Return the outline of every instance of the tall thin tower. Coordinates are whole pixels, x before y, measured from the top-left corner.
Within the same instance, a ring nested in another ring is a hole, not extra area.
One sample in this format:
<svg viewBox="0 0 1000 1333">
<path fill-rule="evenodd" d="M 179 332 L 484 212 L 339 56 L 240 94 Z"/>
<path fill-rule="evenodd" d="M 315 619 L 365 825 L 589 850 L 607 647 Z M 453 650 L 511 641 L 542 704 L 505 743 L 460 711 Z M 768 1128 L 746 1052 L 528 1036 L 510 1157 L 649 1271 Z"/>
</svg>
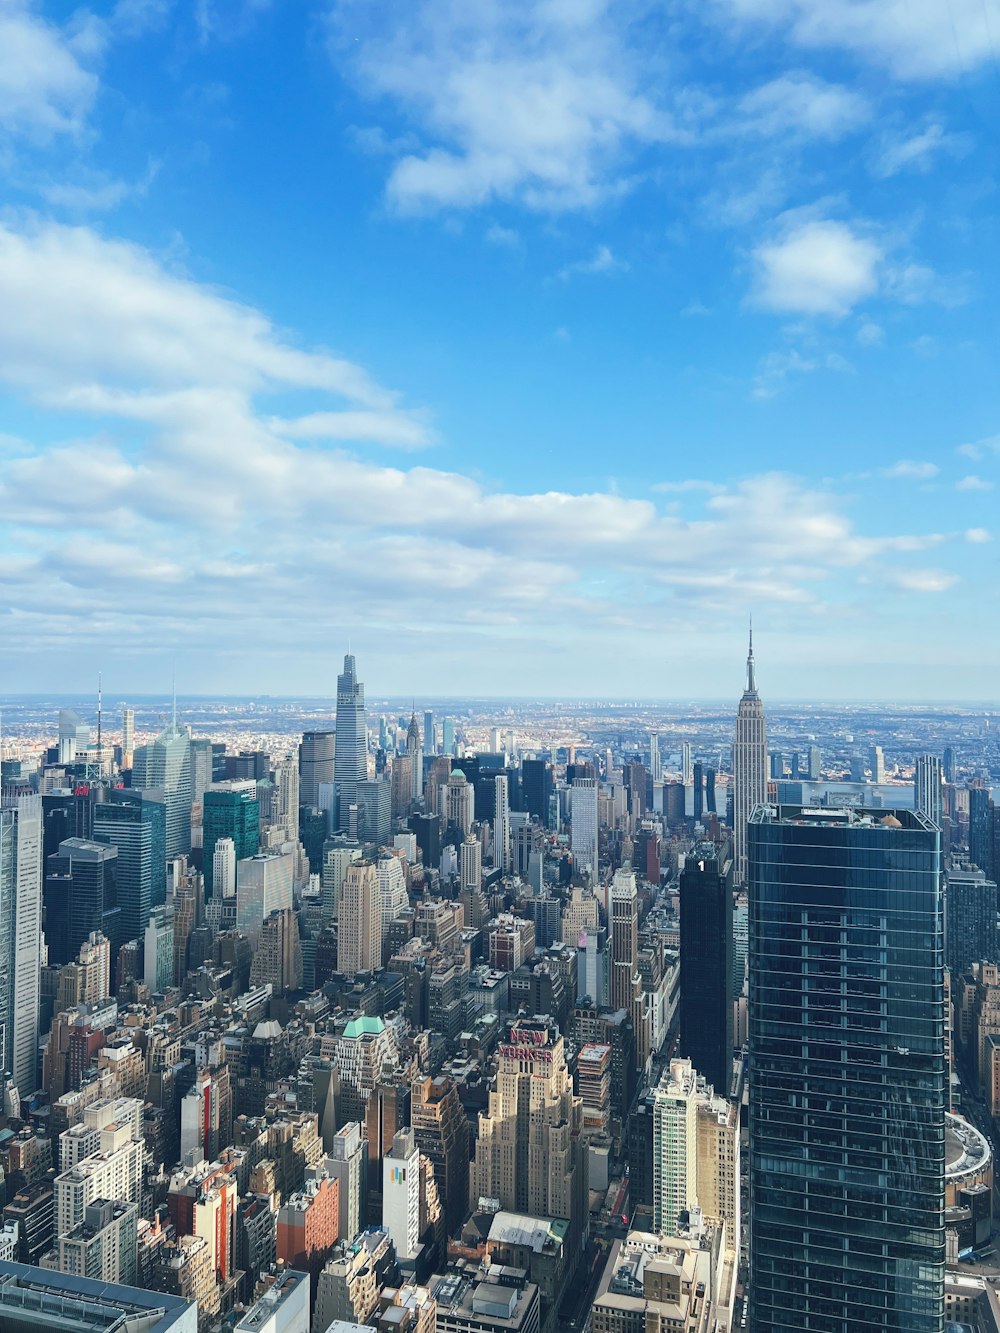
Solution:
<svg viewBox="0 0 1000 1333">
<path fill-rule="evenodd" d="M 751 622 L 747 663 L 747 683 L 738 707 L 733 754 L 734 794 L 733 808 L 735 881 L 740 884 L 746 882 L 747 862 L 747 825 L 754 806 L 766 802 L 768 758 L 764 709 L 756 687 Z"/>
<path fill-rule="evenodd" d="M 348 653 L 344 659 L 344 669 L 337 679 L 336 730 L 334 764 L 334 781 L 339 801 L 339 828 L 348 827 L 349 807 L 357 803 L 357 785 L 367 777 L 367 727 L 363 684 L 357 679 L 355 657 Z"/>
</svg>

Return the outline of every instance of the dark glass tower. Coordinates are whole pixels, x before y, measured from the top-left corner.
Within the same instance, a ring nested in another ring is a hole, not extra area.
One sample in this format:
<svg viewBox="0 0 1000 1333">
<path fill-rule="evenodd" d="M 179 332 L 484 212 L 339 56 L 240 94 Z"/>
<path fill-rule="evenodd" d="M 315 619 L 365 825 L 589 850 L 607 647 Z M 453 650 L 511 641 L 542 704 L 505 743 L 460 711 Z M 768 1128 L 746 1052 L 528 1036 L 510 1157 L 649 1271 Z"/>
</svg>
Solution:
<svg viewBox="0 0 1000 1333">
<path fill-rule="evenodd" d="M 64 841 L 46 865 L 46 908 L 44 928 L 50 963 L 60 965 L 76 960 L 81 946 L 92 932 L 101 932 L 110 942 L 113 969 L 121 941 L 120 912 L 117 901 L 117 869 L 118 849 L 114 846 L 72 837 Z"/>
<path fill-rule="evenodd" d="M 205 791 L 203 799 L 203 866 L 205 893 L 208 898 L 213 897 L 213 861 L 216 844 L 222 838 L 232 838 L 237 861 L 256 855 L 260 848 L 260 817 L 256 786 L 245 785 L 212 786 Z"/>
<path fill-rule="evenodd" d="M 734 1040 L 733 1027 L 733 898 L 731 861 L 720 858 L 717 846 L 702 843 L 687 856 L 680 878 L 680 1054 L 690 1058 L 696 1070 L 723 1096 L 729 1095 Z"/>
<path fill-rule="evenodd" d="M 538 819 L 542 826 L 547 828 L 549 823 L 549 802 L 553 789 L 552 765 L 547 761 L 540 759 L 525 759 L 522 763 L 521 770 L 523 801 L 525 810 Z"/>
<path fill-rule="evenodd" d="M 758 1333 L 797 1333 L 819 1329 L 848 1333 L 941 1333 L 944 1320 L 944 1120 L 947 1101 L 944 1029 L 943 938 L 939 832 L 924 816 L 910 811 L 823 810 L 758 805 L 749 823 L 750 1325 Z"/>
<path fill-rule="evenodd" d="M 995 879 L 993 826 L 994 808 L 990 790 L 984 787 L 970 787 L 969 792 L 969 852 L 971 860 L 990 878 Z"/>
<path fill-rule="evenodd" d="M 955 864 L 946 872 L 946 962 L 953 978 L 957 978 L 974 963 L 980 961 L 997 962 L 996 918 L 997 886 L 977 867 L 966 864 Z"/>
<path fill-rule="evenodd" d="M 165 857 L 166 809 L 163 794 L 157 791 L 112 788 L 103 793 L 103 798 L 93 809 L 93 841 L 114 845 L 118 850 L 116 867 L 118 904 L 121 910 L 121 941 L 142 940 L 153 906 L 164 904 L 166 893 Z"/>
</svg>

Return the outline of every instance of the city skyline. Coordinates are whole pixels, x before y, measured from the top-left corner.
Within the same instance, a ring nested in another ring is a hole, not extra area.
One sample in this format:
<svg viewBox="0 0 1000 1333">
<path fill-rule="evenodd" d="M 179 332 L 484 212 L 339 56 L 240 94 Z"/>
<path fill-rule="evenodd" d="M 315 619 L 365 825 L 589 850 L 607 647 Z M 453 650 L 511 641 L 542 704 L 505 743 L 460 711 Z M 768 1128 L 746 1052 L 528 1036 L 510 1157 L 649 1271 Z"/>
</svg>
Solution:
<svg viewBox="0 0 1000 1333">
<path fill-rule="evenodd" d="M 720 0 L 708 6 L 464 6 L 420 0 L 395 24 L 386 10 L 342 0 L 305 10 L 258 1 L 229 8 L 120 0 L 71 17 L 51 2 L 5 6 L 0 53 L 4 220 L 0 229 L 0 299 L 9 315 L 0 338 L 0 537 L 5 609 L 0 688 L 56 687 L 67 642 L 76 672 L 153 689 L 194 639 L 205 689 L 316 690 L 329 680 L 349 625 L 357 657 L 371 661 L 388 640 L 412 691 L 505 692 L 516 659 L 546 693 L 661 695 L 663 679 L 690 678 L 714 698 L 730 694 L 733 626 L 753 604 L 769 652 L 768 697 L 850 697 L 989 698 L 996 653 L 994 510 L 1000 451 L 992 350 L 997 341 L 996 221 L 988 182 L 995 173 L 996 0 L 893 6 L 869 0 Z"/>
</svg>

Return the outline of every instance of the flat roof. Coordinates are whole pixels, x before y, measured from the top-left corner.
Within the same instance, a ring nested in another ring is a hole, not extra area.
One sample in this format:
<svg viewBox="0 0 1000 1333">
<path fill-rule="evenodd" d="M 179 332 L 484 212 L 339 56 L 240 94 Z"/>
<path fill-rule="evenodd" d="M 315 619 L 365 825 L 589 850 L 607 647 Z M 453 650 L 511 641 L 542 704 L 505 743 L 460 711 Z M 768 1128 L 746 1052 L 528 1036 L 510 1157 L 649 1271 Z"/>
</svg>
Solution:
<svg viewBox="0 0 1000 1333">
<path fill-rule="evenodd" d="M 167 1294 L 86 1279 L 13 1262 L 0 1262 L 0 1327 L 5 1329 L 80 1330 L 86 1333 L 126 1333 L 140 1321 L 144 1333 L 195 1332 L 197 1325 L 197 1310 L 193 1303 Z"/>
</svg>

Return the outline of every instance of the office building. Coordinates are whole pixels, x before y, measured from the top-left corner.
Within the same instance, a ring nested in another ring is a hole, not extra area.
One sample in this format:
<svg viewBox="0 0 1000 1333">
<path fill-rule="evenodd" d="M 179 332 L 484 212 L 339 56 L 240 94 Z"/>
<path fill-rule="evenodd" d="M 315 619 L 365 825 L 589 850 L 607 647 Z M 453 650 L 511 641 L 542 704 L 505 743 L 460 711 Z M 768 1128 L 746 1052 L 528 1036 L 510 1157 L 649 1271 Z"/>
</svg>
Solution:
<svg viewBox="0 0 1000 1333">
<path fill-rule="evenodd" d="M 217 893 L 214 887 L 215 849 L 220 840 L 225 839 L 232 841 L 236 862 L 255 856 L 260 849 L 260 811 L 256 782 L 251 780 L 235 780 L 211 786 L 203 793 L 203 851 L 204 885 L 206 897 L 226 897 L 226 884 L 221 885 Z"/>
<path fill-rule="evenodd" d="M 332 1143 L 332 1149 L 326 1160 L 326 1171 L 338 1183 L 339 1236 L 349 1242 L 358 1235 L 364 1225 L 366 1207 L 368 1152 L 361 1123 L 350 1121 L 335 1132 Z"/>
<path fill-rule="evenodd" d="M 678 1237 L 631 1231 L 623 1241 L 613 1243 L 597 1288 L 589 1323 L 594 1333 L 709 1333 L 731 1328 L 735 1290 L 735 1266 L 720 1255 L 720 1236 L 696 1233 Z"/>
<path fill-rule="evenodd" d="M 397 1043 L 393 1032 L 379 1016 L 357 1015 L 348 1022 L 337 1042 L 334 1057 L 341 1083 L 340 1114 L 347 1121 L 364 1121 L 368 1098 L 377 1084 L 390 1076 L 396 1068 L 398 1061 Z"/>
<path fill-rule="evenodd" d="M 696 1070 L 724 1095 L 729 1092 L 734 1044 L 733 1020 L 734 932 L 732 864 L 713 843 L 701 843 L 687 855 L 680 876 L 680 1053 L 691 1060 Z"/>
<path fill-rule="evenodd" d="M 524 1271 L 501 1265 L 474 1267 L 470 1265 L 455 1269 L 450 1268 L 443 1274 L 430 1278 L 430 1290 L 437 1304 L 436 1315 L 436 1333 L 539 1333 L 541 1325 L 541 1305 L 538 1285 L 528 1280 Z"/>
<path fill-rule="evenodd" d="M 134 752 L 132 786 L 142 789 L 158 789 L 163 792 L 165 808 L 165 854 L 168 859 L 189 853 L 192 847 L 191 812 L 193 797 L 193 770 L 190 737 L 177 725 L 176 718 L 151 744 L 137 748 Z"/>
<path fill-rule="evenodd" d="M 425 710 L 423 717 L 423 751 L 425 755 L 432 756 L 438 753 L 437 736 L 433 711 Z"/>
<path fill-rule="evenodd" d="M 416 1077 L 413 1082 L 410 1109 L 411 1122 L 417 1147 L 432 1164 L 442 1204 L 446 1229 L 449 1235 L 454 1235 L 464 1221 L 468 1211 L 470 1127 L 454 1079 L 447 1075 L 432 1077 Z"/>
<path fill-rule="evenodd" d="M 16 1330 L 37 1329 L 59 1329 L 63 1333 L 95 1333 L 95 1329 L 149 1329 L 151 1333 L 198 1333 L 198 1309 L 185 1300 L 167 1294 L 75 1276 L 10 1262 L 0 1264 L 0 1327 Z"/>
<path fill-rule="evenodd" d="M 383 1157 L 382 1172 L 383 1224 L 393 1243 L 399 1260 L 408 1261 L 416 1257 L 420 1242 L 420 1185 L 419 1154 L 412 1128 L 403 1128 L 396 1133 L 391 1150 Z"/>
<path fill-rule="evenodd" d="M 757 807 L 750 825 L 750 943 L 749 968 L 751 1328 L 794 1331 L 830 1327 L 941 1333 L 944 1316 L 944 1173 L 947 1090 L 944 1027 L 944 926 L 941 896 L 939 831 L 922 812 L 780 807 Z"/>
<path fill-rule="evenodd" d="M 306 807 L 319 807 L 319 789 L 321 785 L 331 785 L 334 781 L 335 755 L 335 732 L 327 730 L 305 732 L 299 747 L 299 804 Z"/>
<path fill-rule="evenodd" d="M 367 779 L 367 727 L 363 684 L 357 679 L 355 657 L 348 653 L 344 659 L 344 669 L 337 679 L 336 724 L 336 739 L 334 763 L 334 776 L 339 812 L 337 827 L 345 831 L 348 827 L 348 813 L 351 806 L 357 804 L 357 784 Z"/>
<path fill-rule="evenodd" d="M 494 865 L 500 868 L 504 874 L 510 873 L 512 866 L 512 842 L 509 795 L 509 781 L 506 775 L 500 774 L 495 777 L 494 851 L 493 855 Z"/>
<path fill-rule="evenodd" d="M 293 891 L 295 856 L 293 851 L 272 851 L 258 853 L 254 856 L 237 862 L 237 928 L 245 933 L 255 945 L 264 919 L 273 912 L 293 907 Z"/>
<path fill-rule="evenodd" d="M 884 784 L 886 775 L 885 772 L 885 762 L 883 748 L 879 745 L 873 745 L 870 751 L 870 759 L 871 779 L 874 784 Z"/>
<path fill-rule="evenodd" d="M 131 770 L 133 762 L 135 725 L 135 716 L 134 709 L 126 705 L 123 709 L 122 721 L 121 766 L 123 770 Z"/>
<path fill-rule="evenodd" d="M 26 1098 L 36 1090 L 42 924 L 42 804 L 40 796 L 20 796 L 15 803 L 0 810 L 0 1070 Z"/>
<path fill-rule="evenodd" d="M 545 828 L 549 827 L 550 803 L 554 787 L 551 762 L 541 759 L 525 759 L 521 766 L 521 784 L 524 809 Z"/>
<path fill-rule="evenodd" d="M 575 1095 L 565 1058 L 563 1038 L 556 1027 L 544 1021 L 519 1019 L 512 1025 L 508 1040 L 500 1044 L 495 1087 L 490 1093 L 488 1111 L 481 1112 L 470 1179 L 472 1197 L 498 1199 L 502 1208 L 540 1218 L 560 1218 L 570 1221 L 569 1243 L 571 1251 L 580 1233 L 586 1209 L 586 1189 L 582 1099 Z"/>
<path fill-rule="evenodd" d="M 391 781 L 386 777 L 379 777 L 374 779 L 359 781 L 356 787 L 357 825 L 356 836 L 359 841 L 380 847 L 389 844 L 392 832 L 391 797 Z"/>
<path fill-rule="evenodd" d="M 222 837 L 216 841 L 212 857 L 212 874 L 213 896 L 219 901 L 235 898 L 237 879 L 237 860 L 236 847 L 232 838 Z"/>
<path fill-rule="evenodd" d="M 463 838 L 470 834 L 475 813 L 474 789 L 463 770 L 455 768 L 441 792 L 442 805 L 441 816 L 441 826 L 446 835 L 453 831 Z"/>
<path fill-rule="evenodd" d="M 99 1198 L 86 1207 L 83 1221 L 68 1233 L 57 1237 L 55 1247 L 42 1266 L 62 1273 L 109 1283 L 134 1284 L 137 1279 L 137 1235 L 138 1209 L 134 1203 Z"/>
<path fill-rule="evenodd" d="M 575 778 L 572 786 L 570 818 L 571 828 L 571 850 L 575 869 L 579 872 L 589 874 L 592 883 L 596 882 L 599 868 L 598 855 L 599 818 L 598 783 L 593 777 Z"/>
<path fill-rule="evenodd" d="M 936 828 L 941 829 L 943 811 L 942 794 L 942 772 L 941 761 L 937 756 L 926 754 L 917 757 L 915 765 L 914 788 L 914 808 L 925 815 Z"/>
<path fill-rule="evenodd" d="M 634 994 L 634 977 L 636 972 L 638 953 L 638 894 L 635 874 L 629 866 L 616 871 L 611 885 L 610 1004 L 613 1009 L 631 1009 Z"/>
<path fill-rule="evenodd" d="M 339 1181 L 321 1167 L 313 1171 L 300 1190 L 293 1192 L 282 1204 L 277 1214 L 276 1233 L 276 1258 L 294 1269 L 310 1273 L 315 1281 L 340 1235 Z"/>
<path fill-rule="evenodd" d="M 309 1272 L 293 1268 L 285 1268 L 264 1274 L 264 1290 L 260 1296 L 233 1324 L 231 1333 L 310 1333 L 310 1288 L 311 1280 Z"/>
<path fill-rule="evenodd" d="M 747 827 L 750 816 L 756 806 L 764 802 L 767 796 L 767 768 L 768 756 L 764 708 L 756 687 L 751 631 L 747 665 L 746 687 L 738 707 L 733 754 L 733 792 L 734 872 L 736 884 L 745 882 L 747 870 Z"/>
<path fill-rule="evenodd" d="M 162 905 L 166 898 L 166 807 L 164 795 L 158 791 L 133 788 L 122 789 L 110 788 L 103 792 L 103 800 L 95 805 L 92 825 L 94 841 L 117 847 L 116 876 L 116 893 L 120 912 L 121 942 L 143 939 L 152 907 Z"/>
<path fill-rule="evenodd" d="M 144 934 L 143 979 L 154 994 L 163 994 L 173 983 L 173 918 L 165 906 L 161 905 L 152 911 Z"/>
<path fill-rule="evenodd" d="M 297 918 L 293 910 L 287 907 L 271 912 L 262 922 L 251 965 L 250 982 L 252 987 L 270 985 L 275 996 L 281 996 L 301 989 L 303 982 L 303 958 Z"/>
<path fill-rule="evenodd" d="M 346 867 L 340 893 L 339 907 L 338 970 L 348 978 L 359 972 L 372 971 L 381 965 L 382 944 L 381 917 L 381 900 L 376 865 L 369 861 L 353 861 Z"/>
<path fill-rule="evenodd" d="M 977 961 L 998 962 L 997 915 L 997 885 L 974 864 L 955 862 L 946 870 L 946 963 L 953 977 L 958 977 Z"/>
<path fill-rule="evenodd" d="M 46 908 L 44 928 L 50 963 L 59 965 L 72 961 L 91 934 L 100 933 L 110 941 L 114 966 L 120 941 L 120 911 L 117 900 L 117 847 L 72 837 L 64 841 L 46 866 Z"/>
</svg>

